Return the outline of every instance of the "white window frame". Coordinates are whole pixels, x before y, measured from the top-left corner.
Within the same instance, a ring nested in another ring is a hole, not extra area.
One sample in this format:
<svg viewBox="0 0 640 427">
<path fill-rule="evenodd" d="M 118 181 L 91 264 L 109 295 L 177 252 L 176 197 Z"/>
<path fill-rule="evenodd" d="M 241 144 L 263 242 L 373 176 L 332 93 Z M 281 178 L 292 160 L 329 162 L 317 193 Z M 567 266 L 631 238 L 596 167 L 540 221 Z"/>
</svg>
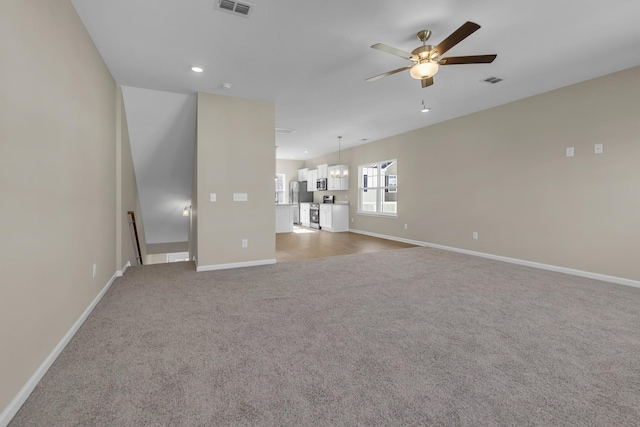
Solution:
<svg viewBox="0 0 640 427">
<path fill-rule="evenodd" d="M 397 186 L 397 179 L 398 173 L 393 174 L 394 179 L 386 183 L 381 174 L 383 164 L 395 163 L 397 170 L 397 159 L 390 159 L 377 162 L 371 162 L 364 164 L 358 166 L 358 207 L 357 214 L 360 215 L 381 217 L 394 218 L 398 218 L 398 203 L 396 199 L 396 213 L 383 212 L 383 207 L 384 197 L 386 192 L 392 193 L 397 195 L 398 191 Z M 373 165 L 377 165 L 378 174 L 378 185 L 375 187 L 364 187 L 363 169 L 371 167 Z M 371 211 L 363 210 L 364 189 L 368 191 L 376 191 L 376 202 L 375 211 Z"/>
</svg>

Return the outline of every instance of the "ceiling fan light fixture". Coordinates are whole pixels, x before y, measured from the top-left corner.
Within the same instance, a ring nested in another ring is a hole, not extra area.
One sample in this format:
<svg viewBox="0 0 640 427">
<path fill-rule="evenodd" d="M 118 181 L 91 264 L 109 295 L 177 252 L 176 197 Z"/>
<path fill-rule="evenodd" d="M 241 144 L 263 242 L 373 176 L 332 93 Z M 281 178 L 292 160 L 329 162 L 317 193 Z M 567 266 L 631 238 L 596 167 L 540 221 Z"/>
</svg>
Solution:
<svg viewBox="0 0 640 427">
<path fill-rule="evenodd" d="M 410 69 L 410 74 L 412 78 L 419 80 L 428 78 L 434 76 L 438 71 L 439 67 L 438 63 L 430 60 L 422 60 Z"/>
</svg>

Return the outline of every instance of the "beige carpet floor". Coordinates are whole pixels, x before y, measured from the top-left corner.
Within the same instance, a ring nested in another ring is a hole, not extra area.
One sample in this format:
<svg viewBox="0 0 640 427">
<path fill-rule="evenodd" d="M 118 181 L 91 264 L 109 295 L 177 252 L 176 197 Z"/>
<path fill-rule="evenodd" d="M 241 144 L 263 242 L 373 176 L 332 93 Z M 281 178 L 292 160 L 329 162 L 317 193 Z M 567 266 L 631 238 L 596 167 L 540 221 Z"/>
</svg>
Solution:
<svg viewBox="0 0 640 427">
<path fill-rule="evenodd" d="M 399 426 L 640 426 L 640 289 L 618 285 L 427 248 L 413 248 L 195 274 L 192 262 L 130 268 L 122 278 L 118 278 L 13 420 L 10 426 Z"/>
</svg>

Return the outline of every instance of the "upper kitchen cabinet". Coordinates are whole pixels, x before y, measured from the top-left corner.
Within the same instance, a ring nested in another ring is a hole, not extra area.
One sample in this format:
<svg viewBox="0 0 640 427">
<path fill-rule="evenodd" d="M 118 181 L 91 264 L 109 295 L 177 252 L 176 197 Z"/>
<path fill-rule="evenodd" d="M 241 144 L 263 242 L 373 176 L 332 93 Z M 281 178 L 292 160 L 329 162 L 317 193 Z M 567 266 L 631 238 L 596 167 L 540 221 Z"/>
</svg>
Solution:
<svg viewBox="0 0 640 427">
<path fill-rule="evenodd" d="M 318 178 L 318 170 L 316 169 L 312 169 L 307 171 L 307 191 L 316 191 L 316 182 Z"/>
<path fill-rule="evenodd" d="M 349 167 L 346 165 L 336 165 L 328 167 L 328 174 L 327 189 L 328 191 L 347 190 L 349 189 Z"/>
<path fill-rule="evenodd" d="M 298 169 L 298 181 L 307 181 L 308 175 L 308 168 Z"/>
<path fill-rule="evenodd" d="M 317 178 L 319 179 L 328 178 L 328 164 L 322 164 L 324 165 L 319 165 L 317 166 L 318 176 Z"/>
</svg>

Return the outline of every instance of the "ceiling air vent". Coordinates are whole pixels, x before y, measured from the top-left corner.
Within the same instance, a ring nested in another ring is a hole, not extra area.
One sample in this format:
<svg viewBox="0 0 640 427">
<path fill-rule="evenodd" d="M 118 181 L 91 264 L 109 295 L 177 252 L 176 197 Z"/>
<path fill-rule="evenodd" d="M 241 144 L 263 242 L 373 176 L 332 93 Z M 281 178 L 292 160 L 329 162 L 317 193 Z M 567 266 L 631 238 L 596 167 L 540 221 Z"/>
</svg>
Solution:
<svg viewBox="0 0 640 427">
<path fill-rule="evenodd" d="M 218 9 L 223 10 L 228 12 L 246 17 L 250 15 L 255 5 L 246 2 L 242 2 L 230 0 L 217 0 L 216 5 Z"/>
<path fill-rule="evenodd" d="M 487 83 L 494 84 L 501 82 L 504 79 L 497 77 L 489 77 L 483 80 L 482 81 Z"/>
</svg>

